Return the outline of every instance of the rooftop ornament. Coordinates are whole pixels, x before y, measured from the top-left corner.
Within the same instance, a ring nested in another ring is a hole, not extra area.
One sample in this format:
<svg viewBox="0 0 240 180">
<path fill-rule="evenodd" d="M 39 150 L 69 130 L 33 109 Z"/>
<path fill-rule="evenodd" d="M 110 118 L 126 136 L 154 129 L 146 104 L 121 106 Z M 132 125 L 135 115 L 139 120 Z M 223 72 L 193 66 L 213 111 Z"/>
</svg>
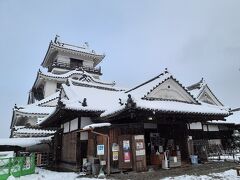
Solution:
<svg viewBox="0 0 240 180">
<path fill-rule="evenodd" d="M 88 99 L 84 98 L 82 104 L 83 107 L 86 107 L 87 105 L 87 100 Z"/>
<path fill-rule="evenodd" d="M 128 108 L 136 107 L 136 104 L 133 100 L 130 93 L 129 95 L 128 93 L 128 97 L 126 105 Z"/>
</svg>

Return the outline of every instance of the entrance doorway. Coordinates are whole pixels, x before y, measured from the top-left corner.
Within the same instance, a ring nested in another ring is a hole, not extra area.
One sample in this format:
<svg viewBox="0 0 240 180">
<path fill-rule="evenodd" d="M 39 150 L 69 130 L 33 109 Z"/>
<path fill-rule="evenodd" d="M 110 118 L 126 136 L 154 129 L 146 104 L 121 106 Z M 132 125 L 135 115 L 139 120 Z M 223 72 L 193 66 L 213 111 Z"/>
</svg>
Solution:
<svg viewBox="0 0 240 180">
<path fill-rule="evenodd" d="M 155 124 L 153 125 L 145 125 L 144 128 L 145 137 L 146 151 L 147 165 L 154 165 L 161 166 L 162 162 L 164 158 L 164 153 L 165 153 L 168 159 L 171 166 L 173 167 L 180 166 L 182 160 L 188 159 L 187 142 L 187 133 L 186 124 Z M 147 128 L 150 127 L 152 128 Z"/>
</svg>

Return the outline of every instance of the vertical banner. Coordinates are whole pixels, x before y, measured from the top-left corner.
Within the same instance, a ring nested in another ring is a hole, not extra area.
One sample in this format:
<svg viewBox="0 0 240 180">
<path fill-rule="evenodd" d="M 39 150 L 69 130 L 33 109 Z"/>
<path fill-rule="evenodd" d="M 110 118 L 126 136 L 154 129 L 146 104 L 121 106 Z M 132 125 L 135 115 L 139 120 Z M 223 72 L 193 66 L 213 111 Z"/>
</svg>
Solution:
<svg viewBox="0 0 240 180">
<path fill-rule="evenodd" d="M 117 143 L 113 143 L 112 146 L 112 155 L 113 161 L 118 161 L 119 145 Z"/>
<path fill-rule="evenodd" d="M 114 151 L 113 154 L 113 161 L 118 161 L 118 151 Z"/>
<path fill-rule="evenodd" d="M 128 140 L 123 140 L 123 144 L 124 158 L 124 162 L 130 162 L 131 157 L 130 152 L 130 141 Z"/>
<path fill-rule="evenodd" d="M 130 162 L 130 152 L 124 152 L 124 162 Z"/>
</svg>

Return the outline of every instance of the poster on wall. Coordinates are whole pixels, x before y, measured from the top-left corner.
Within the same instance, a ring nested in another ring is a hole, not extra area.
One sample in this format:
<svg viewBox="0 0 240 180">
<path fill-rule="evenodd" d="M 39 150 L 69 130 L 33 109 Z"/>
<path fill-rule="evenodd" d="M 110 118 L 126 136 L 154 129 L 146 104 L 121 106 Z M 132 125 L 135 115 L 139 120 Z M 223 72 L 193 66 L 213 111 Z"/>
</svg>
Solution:
<svg viewBox="0 0 240 180">
<path fill-rule="evenodd" d="M 130 144 L 129 140 L 123 140 L 123 150 L 125 151 L 129 151 L 130 149 Z"/>
<path fill-rule="evenodd" d="M 117 151 L 113 151 L 113 161 L 118 161 L 118 152 Z"/>
<path fill-rule="evenodd" d="M 117 143 L 113 143 L 112 146 L 112 151 L 115 152 L 115 151 L 119 151 L 119 145 Z"/>
<path fill-rule="evenodd" d="M 124 162 L 130 162 L 130 152 L 124 152 Z"/>
<path fill-rule="evenodd" d="M 137 150 L 142 149 L 144 148 L 143 142 L 136 142 L 136 149 L 139 149 Z"/>
<path fill-rule="evenodd" d="M 97 155 L 104 155 L 104 145 L 102 143 L 101 145 L 97 145 Z"/>
<path fill-rule="evenodd" d="M 145 149 L 141 149 L 143 150 L 137 150 L 136 152 L 136 156 L 144 156 L 145 154 Z"/>
</svg>

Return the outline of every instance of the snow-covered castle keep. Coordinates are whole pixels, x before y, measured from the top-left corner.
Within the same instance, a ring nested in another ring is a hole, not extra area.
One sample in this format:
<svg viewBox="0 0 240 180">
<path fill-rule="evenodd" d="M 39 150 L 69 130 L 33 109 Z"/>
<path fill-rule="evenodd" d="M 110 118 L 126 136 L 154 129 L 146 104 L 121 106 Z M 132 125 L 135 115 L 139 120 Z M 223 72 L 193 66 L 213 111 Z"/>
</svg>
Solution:
<svg viewBox="0 0 240 180">
<path fill-rule="evenodd" d="M 66 83 L 69 78 L 77 79 L 81 78 L 83 72 L 87 72 L 93 79 L 99 80 L 101 75 L 101 67 L 97 65 L 102 61 L 105 56 L 104 54 L 99 54 L 97 53 L 89 47 L 88 43 L 86 43 L 82 46 L 77 46 L 59 42 L 57 35 L 55 40 L 50 42 L 47 52 L 41 65 L 44 71 L 39 70 L 35 81 L 29 93 L 28 101 L 28 105 L 20 107 L 15 106 L 13 112 L 13 117 L 11 125 L 11 137 L 34 136 L 44 136 L 56 131 L 41 131 L 40 129 L 34 130 L 32 128 L 39 128 L 39 123 L 55 108 L 57 104 L 60 91 L 61 85 Z M 34 131 L 38 134 L 36 134 L 32 131 Z"/>
<path fill-rule="evenodd" d="M 29 94 L 27 106 L 14 106 L 11 127 L 11 137 L 37 137 L 54 135 L 52 142 L 51 150 L 55 164 L 65 168 L 77 170 L 82 167 L 83 162 L 87 159 L 98 157 L 102 163 L 107 165 L 108 173 L 111 169 L 133 169 L 139 171 L 145 171 L 147 165 L 155 165 L 162 162 L 155 155 L 168 150 L 170 159 L 175 159 L 169 163 L 171 167 L 181 166 L 181 162 L 187 160 L 190 154 L 199 154 L 202 159 L 206 158 L 203 148 L 210 144 L 216 144 L 226 147 L 230 140 L 234 124 L 217 123 L 230 115 L 230 109 L 224 106 L 211 90 L 203 79 L 197 83 L 187 87 L 182 84 L 166 69 L 161 73 L 149 80 L 129 89 L 123 89 L 116 86 L 115 82 L 104 82 L 101 78 L 102 73 L 99 64 L 104 58 L 105 54 L 100 54 L 91 49 L 87 43 L 80 47 L 60 42 L 57 36 L 54 41 L 51 41 L 42 63 L 42 70 L 38 71 L 36 79 Z"/>
</svg>

